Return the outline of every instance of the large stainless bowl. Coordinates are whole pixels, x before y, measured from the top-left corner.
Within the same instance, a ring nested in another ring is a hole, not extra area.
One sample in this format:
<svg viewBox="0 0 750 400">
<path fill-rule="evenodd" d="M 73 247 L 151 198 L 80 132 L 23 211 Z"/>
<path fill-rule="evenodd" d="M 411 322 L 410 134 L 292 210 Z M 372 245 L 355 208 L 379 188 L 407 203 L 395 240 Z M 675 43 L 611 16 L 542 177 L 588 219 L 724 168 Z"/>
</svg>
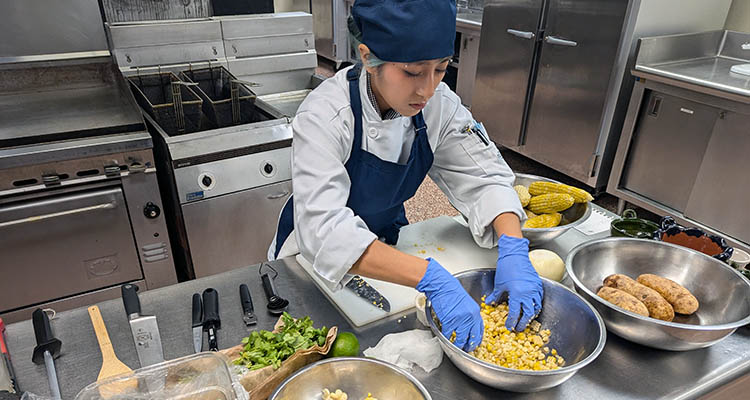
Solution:
<svg viewBox="0 0 750 400">
<path fill-rule="evenodd" d="M 573 291 L 558 283 L 542 278 L 544 288 L 543 309 L 537 319 L 544 329 L 550 329 L 552 333 L 548 346 L 555 349 L 566 361 L 565 366 L 556 370 L 546 371 L 529 371 L 506 368 L 482 361 L 461 350 L 441 334 L 436 318 L 428 318 L 432 332 L 439 338 L 440 345 L 453 363 L 468 376 L 488 386 L 515 392 L 532 392 L 539 391 L 559 385 L 571 377 L 579 370 L 593 361 L 603 350 L 606 340 L 606 331 L 603 321 L 590 304 Z M 493 289 L 495 268 L 466 271 L 455 275 L 473 299 L 479 302 L 482 296 L 490 293 Z M 429 302 L 426 308 L 427 315 L 433 315 Z"/>
<path fill-rule="evenodd" d="M 578 292 L 594 305 L 610 331 L 628 340 L 655 348 L 679 351 L 707 347 L 716 343 L 732 333 L 739 327 L 750 323 L 750 283 L 739 273 L 727 265 L 711 257 L 690 249 L 668 243 L 642 239 L 620 238 L 607 238 L 582 244 L 571 251 L 566 260 L 567 274 L 571 277 Z M 606 276 L 616 273 L 624 274 L 634 279 L 644 273 L 653 273 L 673 280 L 690 290 L 700 303 L 699 309 L 691 316 L 676 316 L 672 323 L 642 316 L 617 307 L 595 295 Z"/>
<path fill-rule="evenodd" d="M 577 203 L 568 209 L 562 212 L 562 221 L 560 226 L 549 228 L 522 228 L 523 237 L 529 240 L 531 246 L 538 246 L 554 239 L 588 219 L 591 213 L 591 207 L 590 203 Z M 560 183 L 560 182 L 547 178 L 539 176 L 523 174 L 516 174 L 514 185 L 523 185 L 528 187 L 532 182 L 541 181 Z"/>
<path fill-rule="evenodd" d="M 316 362 L 298 371 L 284 381 L 270 396 L 268 400 L 302 400 L 317 399 L 321 397 L 322 389 L 326 388 L 332 392 L 339 389 L 348 394 L 348 399 L 363 399 L 370 393 L 377 399 L 431 400 L 431 396 L 420 382 L 410 374 L 397 366 L 375 359 L 355 357 L 339 357 Z"/>
</svg>

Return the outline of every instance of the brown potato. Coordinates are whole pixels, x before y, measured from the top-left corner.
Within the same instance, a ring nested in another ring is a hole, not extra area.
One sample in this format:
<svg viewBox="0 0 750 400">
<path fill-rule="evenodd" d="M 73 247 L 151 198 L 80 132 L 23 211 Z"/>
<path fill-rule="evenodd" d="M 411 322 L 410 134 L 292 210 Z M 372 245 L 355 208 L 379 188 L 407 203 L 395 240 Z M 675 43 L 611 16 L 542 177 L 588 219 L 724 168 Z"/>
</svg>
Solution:
<svg viewBox="0 0 750 400">
<path fill-rule="evenodd" d="M 650 316 L 647 307 L 635 297 L 621 290 L 614 288 L 603 286 L 597 293 L 598 296 L 615 305 L 626 310 L 645 316 Z"/>
<path fill-rule="evenodd" d="M 682 314 L 693 314 L 699 307 L 699 302 L 687 289 L 675 282 L 667 278 L 652 274 L 642 274 L 637 279 L 638 282 L 657 291 L 663 297 L 673 306 L 675 312 Z"/>
<path fill-rule="evenodd" d="M 672 321 L 674 318 L 674 309 L 659 293 L 652 289 L 639 283 L 633 279 L 623 274 L 613 274 L 604 279 L 604 286 L 622 290 L 633 296 L 640 301 L 647 307 L 650 317 L 666 321 Z"/>
</svg>

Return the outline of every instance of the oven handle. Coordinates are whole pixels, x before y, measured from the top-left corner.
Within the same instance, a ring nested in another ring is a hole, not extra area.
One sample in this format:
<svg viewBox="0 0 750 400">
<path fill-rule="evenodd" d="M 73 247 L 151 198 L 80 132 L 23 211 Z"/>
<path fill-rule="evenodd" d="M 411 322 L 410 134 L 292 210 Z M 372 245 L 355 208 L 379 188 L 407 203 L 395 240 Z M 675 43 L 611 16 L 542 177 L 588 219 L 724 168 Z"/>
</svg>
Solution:
<svg viewBox="0 0 750 400">
<path fill-rule="evenodd" d="M 267 199 L 272 200 L 273 200 L 285 197 L 285 196 L 289 195 L 289 193 L 288 191 L 284 191 L 279 193 L 270 195 L 267 196 Z"/>
<path fill-rule="evenodd" d="M 102 209 L 112 209 L 116 207 L 115 202 L 110 202 L 97 205 L 89 206 L 76 209 L 57 212 L 53 213 L 34 216 L 24 218 L 0 223 L 0 228 L 34 222 L 42 220 L 54 218 L 69 215 L 84 213 Z"/>
</svg>

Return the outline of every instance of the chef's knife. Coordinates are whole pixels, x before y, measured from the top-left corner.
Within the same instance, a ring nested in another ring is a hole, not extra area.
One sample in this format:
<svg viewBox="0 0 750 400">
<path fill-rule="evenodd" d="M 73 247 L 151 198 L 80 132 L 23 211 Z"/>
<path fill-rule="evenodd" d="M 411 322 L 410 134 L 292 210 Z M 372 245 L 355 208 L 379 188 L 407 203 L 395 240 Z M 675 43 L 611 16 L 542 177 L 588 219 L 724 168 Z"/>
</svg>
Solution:
<svg viewBox="0 0 750 400">
<path fill-rule="evenodd" d="M 221 327 L 221 323 L 219 313 L 219 307 L 218 292 L 212 288 L 208 288 L 203 293 L 203 307 L 204 311 L 203 328 L 208 334 L 209 351 L 218 351 L 218 346 L 216 332 Z"/>
<path fill-rule="evenodd" d="M 383 310 L 386 312 L 390 312 L 391 308 L 389 301 L 374 288 L 358 275 L 355 275 L 346 285 L 346 287 L 368 302 L 372 304 L 373 306 Z"/>
<path fill-rule="evenodd" d="M 241 284 L 239 288 L 242 308 L 243 310 L 243 319 L 247 327 L 257 324 L 257 319 L 254 313 L 254 309 L 251 295 L 249 289 L 246 284 Z"/>
<path fill-rule="evenodd" d="M 137 286 L 130 284 L 125 284 L 121 288 L 124 307 L 129 320 L 132 334 L 136 348 L 138 357 L 141 367 L 144 367 L 159 363 L 164 361 L 161 339 L 160 338 L 156 317 L 149 315 L 141 315 L 141 307 L 137 292 Z"/>
<path fill-rule="evenodd" d="M 203 328 L 203 310 L 201 296 L 199 293 L 194 293 L 192 299 L 192 332 L 194 348 L 195 352 L 198 353 L 202 351 L 203 337 L 202 338 Z"/>
</svg>

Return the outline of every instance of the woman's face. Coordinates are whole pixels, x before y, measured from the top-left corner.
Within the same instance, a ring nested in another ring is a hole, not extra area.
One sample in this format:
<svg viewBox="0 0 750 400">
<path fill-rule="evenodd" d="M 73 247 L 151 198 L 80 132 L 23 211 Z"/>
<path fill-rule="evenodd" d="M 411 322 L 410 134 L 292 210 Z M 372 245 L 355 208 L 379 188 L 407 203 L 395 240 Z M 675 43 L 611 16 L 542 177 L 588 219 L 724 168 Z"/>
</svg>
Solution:
<svg viewBox="0 0 750 400">
<path fill-rule="evenodd" d="M 451 57 L 442 59 L 430 60 L 411 63 L 396 63 L 388 62 L 379 67 L 367 69 L 371 76 L 371 85 L 380 106 L 386 109 L 391 108 L 404 116 L 410 117 L 419 113 L 424 107 L 426 103 L 433 95 L 438 85 L 444 76 Z"/>
</svg>

